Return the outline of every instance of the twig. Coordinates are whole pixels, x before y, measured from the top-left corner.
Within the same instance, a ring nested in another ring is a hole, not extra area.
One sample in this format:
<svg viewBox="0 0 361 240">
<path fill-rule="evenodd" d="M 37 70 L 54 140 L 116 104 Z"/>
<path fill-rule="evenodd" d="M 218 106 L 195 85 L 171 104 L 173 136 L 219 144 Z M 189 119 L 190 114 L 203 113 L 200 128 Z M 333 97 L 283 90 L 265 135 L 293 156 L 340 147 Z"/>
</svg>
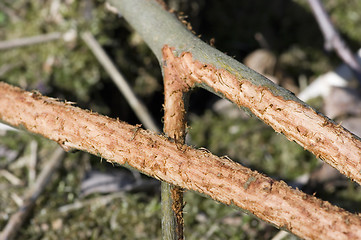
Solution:
<svg viewBox="0 0 361 240">
<path fill-rule="evenodd" d="M 122 75 L 117 69 L 105 52 L 101 47 L 93 36 L 88 32 L 84 32 L 81 36 L 84 41 L 110 76 L 118 88 L 124 96 L 135 113 L 139 119 L 144 125 L 148 129 L 159 133 L 159 130 L 151 116 L 151 115 L 145 106 L 135 95 L 125 79 Z"/>
<path fill-rule="evenodd" d="M 67 148 L 77 149 L 101 156 L 109 161 L 125 166 L 129 166 L 157 179 L 207 195 L 216 200 L 225 204 L 240 208 L 253 214 L 263 220 L 281 228 L 287 229 L 294 234 L 307 239 L 361 239 L 361 218 L 329 203 L 291 188 L 281 181 L 277 181 L 249 169 L 226 158 L 220 158 L 212 154 L 170 141 L 167 138 L 122 122 L 88 111 L 82 110 L 72 105 L 42 96 L 38 93 L 27 92 L 15 87 L 0 82 L 0 115 L 2 120 L 14 126 L 22 126 L 31 132 L 36 133 L 55 141 Z"/>
<path fill-rule="evenodd" d="M 182 147 L 185 142 L 186 128 L 185 114 L 186 116 L 185 99 L 188 95 L 189 87 L 183 84 L 183 80 L 176 74 L 169 73 L 169 68 L 164 67 L 164 93 L 165 97 L 164 112 L 164 133 L 177 144 Z M 184 204 L 183 203 L 183 190 L 179 187 L 163 182 L 162 183 L 162 229 L 163 239 L 170 240 L 180 240 L 184 239 L 184 235 L 183 231 L 184 226 L 183 211 Z"/>
<path fill-rule="evenodd" d="M 326 50 L 330 51 L 330 50 L 334 49 L 341 59 L 351 68 L 359 82 L 361 83 L 361 66 L 358 62 L 354 56 L 351 51 L 341 37 L 339 33 L 335 28 L 332 23 L 329 17 L 320 0 L 307 0 L 310 5 L 316 19 L 324 36 L 325 40 L 325 46 Z"/>
<path fill-rule="evenodd" d="M 110 202 L 117 198 L 122 198 L 126 195 L 125 194 L 124 192 L 116 192 L 116 193 L 104 195 L 105 196 L 100 196 L 84 200 L 77 200 L 76 202 L 59 207 L 58 210 L 61 213 L 67 213 L 70 211 L 74 211 L 90 205 L 93 206 L 102 206 L 106 205 Z"/>
<path fill-rule="evenodd" d="M 35 205 L 36 201 L 48 183 L 52 175 L 59 167 L 65 154 L 65 153 L 59 146 L 50 158 L 43 169 L 32 188 L 27 191 L 24 198 L 23 204 L 17 212 L 13 214 L 5 227 L 0 234 L 0 240 L 8 240 L 13 239 Z"/>
<path fill-rule="evenodd" d="M 275 84 L 268 79 L 200 40 L 184 27 L 177 19 L 154 0 L 123 0 L 119 1 L 109 0 L 122 14 L 131 25 L 142 37 L 157 57 L 160 64 L 172 68 L 172 72 L 179 75 L 185 84 L 195 87 L 200 86 L 222 97 L 226 98 L 240 107 L 249 109 L 256 116 L 270 126 L 277 132 L 284 134 L 289 140 L 296 142 L 353 180 L 361 184 L 361 164 L 360 160 L 361 150 L 361 140 L 342 127 L 317 112 L 313 108 L 301 101 L 287 90 Z"/>
<path fill-rule="evenodd" d="M 52 33 L 41 35 L 31 37 L 15 39 L 0 42 L 0 50 L 7 50 L 13 48 L 22 47 L 37 44 L 43 43 L 60 39 L 63 35 L 59 32 L 55 32 L 53 33 Z"/>
<path fill-rule="evenodd" d="M 288 232 L 281 230 L 270 240 L 281 240 L 288 236 L 289 235 L 290 235 Z"/>
<path fill-rule="evenodd" d="M 21 20 L 16 14 L 14 10 L 13 9 L 8 7 L 4 4 L 1 1 L 0 4 L 0 10 L 1 10 L 7 14 L 12 22 L 17 22 Z"/>
<path fill-rule="evenodd" d="M 28 180 L 30 187 L 33 183 L 34 184 L 36 177 L 36 173 L 37 155 L 37 149 L 38 145 L 36 141 L 34 139 L 30 144 L 30 155 L 28 163 Z"/>
<path fill-rule="evenodd" d="M 8 180 L 11 184 L 16 185 L 22 185 L 23 183 L 24 182 L 17 177 L 8 171 L 3 169 L 0 169 L 0 176 L 2 176 Z"/>
</svg>

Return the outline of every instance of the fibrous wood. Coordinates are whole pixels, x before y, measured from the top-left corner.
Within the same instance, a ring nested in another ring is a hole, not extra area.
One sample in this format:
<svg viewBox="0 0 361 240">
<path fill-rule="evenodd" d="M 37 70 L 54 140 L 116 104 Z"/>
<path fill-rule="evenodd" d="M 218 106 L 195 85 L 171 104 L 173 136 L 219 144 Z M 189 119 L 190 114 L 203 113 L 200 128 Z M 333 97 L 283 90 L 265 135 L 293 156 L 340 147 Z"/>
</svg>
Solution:
<svg viewBox="0 0 361 240">
<path fill-rule="evenodd" d="M 152 50 L 162 65 L 168 67 L 173 74 L 178 74 L 189 87 L 200 86 L 220 96 L 225 97 L 239 106 L 247 108 L 260 119 L 273 128 L 277 132 L 283 133 L 288 139 L 296 142 L 356 182 L 361 184 L 361 140 L 342 127 L 313 109 L 285 89 L 273 83 L 268 79 L 200 40 L 176 19 L 173 15 L 168 12 L 154 0 L 109 0 L 142 37 Z"/>
<path fill-rule="evenodd" d="M 213 89 L 216 93 L 220 93 L 239 106 L 247 107 L 254 114 L 277 131 L 283 133 L 288 139 L 296 142 L 343 173 L 361 184 L 361 143 L 359 138 L 331 120 L 307 106 L 299 102 L 285 99 L 281 96 L 276 96 L 269 88 L 273 86 L 258 86 L 245 79 L 240 79 L 235 76 L 224 69 L 218 69 L 212 65 L 203 63 L 193 59 L 192 54 L 188 52 L 183 53 L 178 57 L 174 55 L 172 49 L 166 45 L 163 49 L 163 61 L 169 73 L 175 75 L 184 80 L 183 84 L 192 87 L 198 84 L 204 84 Z"/>
<path fill-rule="evenodd" d="M 73 148 L 86 151 L 122 165 L 128 165 L 150 176 L 169 183 L 207 195 L 220 202 L 238 207 L 280 228 L 284 228 L 305 239 L 361 239 L 361 218 L 335 206 L 291 188 L 281 181 L 277 181 L 249 169 L 226 158 L 220 158 L 206 151 L 194 149 L 188 146 L 175 143 L 167 138 L 125 123 L 118 120 L 99 115 L 41 95 L 35 92 L 27 92 L 0 82 L 0 119 L 14 126 L 21 126 L 31 132 L 40 134 L 59 143 L 66 149 Z"/>
</svg>

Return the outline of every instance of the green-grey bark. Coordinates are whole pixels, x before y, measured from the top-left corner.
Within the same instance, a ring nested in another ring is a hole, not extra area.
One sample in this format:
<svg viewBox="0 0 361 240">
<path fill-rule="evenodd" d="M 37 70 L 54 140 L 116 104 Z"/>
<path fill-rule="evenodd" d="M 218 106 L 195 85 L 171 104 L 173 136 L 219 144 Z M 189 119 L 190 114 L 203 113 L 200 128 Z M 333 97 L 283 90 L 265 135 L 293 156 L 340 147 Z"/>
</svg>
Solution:
<svg viewBox="0 0 361 240">
<path fill-rule="evenodd" d="M 166 11 L 154 0 L 109 0 L 110 3 L 118 9 L 120 13 L 141 36 L 151 49 L 156 56 L 161 65 L 162 61 L 162 49 L 165 44 L 175 48 L 175 54 L 177 55 L 183 52 L 191 52 L 194 59 L 204 63 L 212 64 L 216 67 L 225 69 L 240 79 L 247 79 L 253 84 L 266 86 L 276 95 L 281 96 L 285 99 L 300 102 L 300 100 L 287 90 L 275 84 L 260 74 L 254 71 L 218 50 L 205 43 L 192 33 L 172 14 Z M 206 86 L 200 86 L 212 92 L 212 90 Z"/>
</svg>

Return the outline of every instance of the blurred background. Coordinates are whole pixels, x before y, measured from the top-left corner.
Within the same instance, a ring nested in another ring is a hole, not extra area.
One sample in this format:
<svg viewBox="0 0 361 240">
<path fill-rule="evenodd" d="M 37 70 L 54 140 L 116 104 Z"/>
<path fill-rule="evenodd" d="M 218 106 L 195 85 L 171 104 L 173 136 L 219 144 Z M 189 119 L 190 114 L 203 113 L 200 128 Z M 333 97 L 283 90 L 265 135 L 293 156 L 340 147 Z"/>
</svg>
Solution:
<svg viewBox="0 0 361 240">
<path fill-rule="evenodd" d="M 140 37 L 122 17 L 107 10 L 104 1 L 86 0 L 81 1 L 69 0 L 1 0 L 0 5 L 0 42 L 45 34 L 62 33 L 55 40 L 19 48 L 13 47 L 0 50 L 0 80 L 28 90 L 36 90 L 44 95 L 73 102 L 78 106 L 133 124 L 140 123 L 127 102 L 82 39 L 81 34 L 87 31 L 91 32 L 127 80 L 135 93 L 146 105 L 161 129 L 162 125 L 163 84 L 159 64 L 150 50 Z M 310 89 L 309 85 L 326 74 L 337 70 L 343 63 L 334 52 L 325 51 L 323 36 L 306 1 L 298 0 L 251 1 L 181 0 L 167 0 L 166 2 L 179 18 L 186 20 L 201 39 L 259 72 L 298 95 Z M 36 203 L 28 219 L 18 232 L 16 239 L 160 239 L 161 233 L 159 182 L 147 177 L 108 163 L 105 159 L 82 152 L 67 154 Z M 196 89 L 191 95 L 188 116 L 188 144 L 197 148 L 204 147 L 219 156 L 227 156 L 244 165 L 277 179 L 353 212 L 360 212 L 361 195 L 360 187 L 323 164 L 311 154 L 261 122 L 228 102 L 202 89 Z M 17 211 L 25 193 L 30 188 L 56 148 L 56 144 L 41 137 L 26 132 L 1 129 L 0 136 L 0 229 L 4 228 L 12 214 Z M 279 234 L 279 230 L 253 217 L 191 192 L 185 192 L 185 234 L 188 239 L 271 239 Z M 361 135 L 361 103 L 358 84 L 351 76 L 348 81 L 338 85 L 322 85 L 318 93 L 304 97 L 311 106 L 344 125 L 356 134 Z M 361 44 L 361 0 L 332 0 L 324 2 L 333 22 L 352 51 L 356 53 Z M 287 235 L 283 239 L 298 239 L 294 236 Z"/>
</svg>

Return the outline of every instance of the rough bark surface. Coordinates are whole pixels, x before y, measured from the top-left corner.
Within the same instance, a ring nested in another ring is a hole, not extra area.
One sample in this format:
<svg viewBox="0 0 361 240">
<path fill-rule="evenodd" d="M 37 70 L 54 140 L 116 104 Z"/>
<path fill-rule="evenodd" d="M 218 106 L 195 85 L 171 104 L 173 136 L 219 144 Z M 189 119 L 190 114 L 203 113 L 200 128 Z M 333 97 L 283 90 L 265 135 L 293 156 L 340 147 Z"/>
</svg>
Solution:
<svg viewBox="0 0 361 240">
<path fill-rule="evenodd" d="M 274 84 L 268 79 L 205 43 L 189 31 L 171 14 L 163 9 L 157 2 L 150 0 L 109 0 L 122 14 L 129 23 L 142 37 L 157 57 L 161 64 L 172 65 L 172 71 L 177 73 L 184 80 L 184 84 L 191 86 L 195 83 L 200 86 L 223 97 L 227 98 L 240 106 L 248 108 L 258 117 L 277 131 L 282 133 L 289 139 L 296 142 L 328 163 L 353 180 L 361 184 L 361 140 L 342 127 L 336 124 L 321 114 L 317 113 L 309 106 L 301 101 L 290 92 L 279 86 Z M 173 47 L 171 50 L 168 46 Z"/>
<path fill-rule="evenodd" d="M 183 80 L 185 85 L 189 88 L 197 84 L 205 84 L 217 92 L 222 94 L 227 98 L 241 107 L 245 107 L 266 123 L 274 128 L 275 131 L 282 133 L 290 140 L 296 142 L 355 181 L 361 184 L 361 144 L 360 139 L 339 125 L 337 125 L 331 120 L 301 103 L 291 100 L 285 100 L 283 97 L 274 95 L 268 87 L 255 85 L 246 79 L 239 80 L 238 78 L 224 69 L 218 69 L 211 65 L 194 60 L 191 53 L 185 52 L 178 57 L 173 54 L 172 48 L 166 45 L 163 49 L 163 64 L 168 70 L 168 74 L 176 75 Z"/>
<path fill-rule="evenodd" d="M 220 202 L 239 207 L 274 225 L 289 231 L 305 239 L 361 239 L 361 218 L 331 204 L 290 188 L 283 181 L 277 181 L 249 169 L 226 158 L 220 158 L 202 150 L 197 150 L 185 145 L 180 146 L 164 137 L 114 119 L 99 115 L 41 95 L 35 92 L 27 92 L 4 83 L 0 83 L 0 119 L 14 126 L 22 126 L 31 132 L 40 134 L 59 143 L 66 149 L 74 148 L 86 151 L 122 165 L 127 164 L 150 176 L 169 183 L 207 195 Z"/>
<path fill-rule="evenodd" d="M 164 96 L 165 94 L 164 103 L 164 133 L 180 147 L 185 144 L 186 126 L 185 115 L 186 115 L 184 94 L 190 90 L 177 75 L 173 75 L 168 71 L 171 69 L 164 67 Z M 184 230 L 183 207 L 184 207 L 183 200 L 183 189 L 177 186 L 171 185 L 167 188 L 169 192 L 164 191 L 162 185 L 162 202 L 170 199 L 171 204 L 165 203 L 172 206 L 168 209 L 162 206 L 163 213 L 162 222 L 163 239 L 175 239 L 179 240 L 184 239 L 183 228 Z M 173 238 L 169 238 L 170 233 L 168 233 L 171 229 L 168 225 L 174 225 L 175 231 Z M 163 218 L 164 216 L 168 219 L 173 218 L 171 221 L 165 222 Z M 163 196 L 168 194 L 171 196 L 163 198 Z"/>
</svg>

